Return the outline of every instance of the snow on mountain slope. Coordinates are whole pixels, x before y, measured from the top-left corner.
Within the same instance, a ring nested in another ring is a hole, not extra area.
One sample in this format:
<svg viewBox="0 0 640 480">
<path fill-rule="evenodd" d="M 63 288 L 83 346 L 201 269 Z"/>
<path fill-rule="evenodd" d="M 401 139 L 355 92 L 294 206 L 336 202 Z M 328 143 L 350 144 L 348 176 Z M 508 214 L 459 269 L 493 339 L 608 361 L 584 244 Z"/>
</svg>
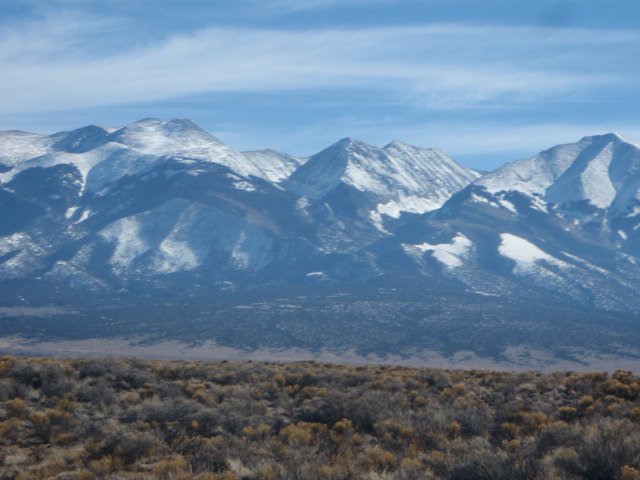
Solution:
<svg viewBox="0 0 640 480">
<path fill-rule="evenodd" d="M 163 274 L 192 270 L 202 265 L 213 251 L 221 250 L 227 253 L 230 261 L 236 268 L 243 269 L 258 267 L 269 261 L 272 241 L 259 227 L 248 223 L 245 219 L 230 214 L 215 208 L 183 200 L 172 200 L 158 208 L 118 220 L 99 232 L 100 238 L 114 245 L 114 250 L 109 262 L 118 274 L 122 275 L 132 272 Z M 223 265 L 212 265 L 212 268 L 221 268 Z"/>
<path fill-rule="evenodd" d="M 514 261 L 515 263 L 514 273 L 519 274 L 525 274 L 530 273 L 537 268 L 540 262 L 558 266 L 566 265 L 563 262 L 550 255 L 529 241 L 521 237 L 508 233 L 501 233 L 500 238 L 501 242 L 498 250 L 500 254 Z"/>
<path fill-rule="evenodd" d="M 579 144 L 570 144 L 557 146 L 543 152 L 530 159 L 522 160 L 506 164 L 495 171 L 483 176 L 474 184 L 484 186 L 489 192 L 494 193 L 501 191 L 514 190 L 527 194 L 534 194 L 543 195 L 548 187 L 568 169 L 571 164 L 580 153 L 583 147 L 580 142 Z"/>
<path fill-rule="evenodd" d="M 90 169 L 99 163 L 115 149 L 123 148 L 123 146 L 114 144 L 109 147 L 104 148 L 108 141 L 109 130 L 96 126 L 88 126 L 68 132 L 60 132 L 49 136 L 20 132 L 0 132 L 0 157 L 4 157 L 4 163 L 0 158 L 0 163 L 11 165 L 12 169 L 6 172 L 0 172 L 0 182 L 7 182 L 20 172 L 35 167 L 41 167 L 45 168 L 61 164 L 68 164 L 76 166 L 85 180 Z"/>
<path fill-rule="evenodd" d="M 109 134 L 115 130 L 93 125 L 89 125 L 69 132 L 60 132 L 51 136 L 55 143 L 51 146 L 52 150 L 61 151 L 72 153 L 82 153 L 99 147 L 109 141 Z"/>
<path fill-rule="evenodd" d="M 9 278 L 20 277 L 26 274 L 30 274 L 36 267 L 41 267 L 43 263 L 41 258 L 48 252 L 28 235 L 24 233 L 14 233 L 14 234 L 0 238 L 0 278 Z"/>
<path fill-rule="evenodd" d="M 421 213 L 439 208 L 455 191 L 459 190 L 477 178 L 478 174 L 459 166 L 456 162 L 439 151 L 414 147 L 395 141 L 383 149 L 346 138 L 313 156 L 284 182 L 288 189 L 299 195 L 319 200 L 340 185 L 346 185 L 370 196 L 377 205 L 375 210 L 371 212 L 373 218 L 379 219 L 381 214 L 396 218 L 403 212 Z"/>
<path fill-rule="evenodd" d="M 110 136 L 110 141 L 118 142 L 132 148 L 149 154 L 170 155 L 186 152 L 192 149 L 199 149 L 220 143 L 217 139 L 197 126 L 189 120 L 183 119 L 176 119 L 166 120 L 148 118 L 133 123 L 113 132 Z"/>
<path fill-rule="evenodd" d="M 224 144 L 212 135 L 206 132 L 189 120 L 183 119 L 164 120 L 152 119 L 145 119 L 134 123 L 115 132 L 110 136 L 110 140 L 124 144 L 138 152 L 149 155 L 158 155 L 215 162 L 228 167 L 240 175 L 247 177 L 253 176 L 274 182 L 280 181 L 287 177 L 305 161 L 302 159 L 270 150 L 251 151 L 242 153 Z"/>
<path fill-rule="evenodd" d="M 5 131 L 0 133 L 0 164 L 4 165 L 8 167 L 13 167 L 23 161 L 39 156 L 44 155 L 55 141 L 51 137 L 34 133 L 19 131 Z"/>
<path fill-rule="evenodd" d="M 242 176 L 254 175 L 265 179 L 264 173 L 239 152 L 223 144 L 212 135 L 206 132 L 189 120 L 183 119 L 162 120 L 156 119 L 144 119 L 116 131 L 110 136 L 110 140 L 123 144 L 142 154 L 210 161 L 227 166 Z"/>
<path fill-rule="evenodd" d="M 397 177 L 399 181 L 417 191 L 425 187 L 422 183 L 422 179 L 428 179 L 431 185 L 438 187 L 438 193 L 457 191 L 479 177 L 480 174 L 475 171 L 462 167 L 451 158 L 439 150 L 415 147 L 398 141 L 394 141 L 382 149 L 394 160 L 394 168 L 397 172 Z M 410 169 L 404 166 L 412 167 Z"/>
<path fill-rule="evenodd" d="M 633 193 L 628 191 L 631 184 L 637 184 L 640 173 L 640 148 L 636 145 L 617 135 L 611 134 L 598 137 L 591 137 L 593 141 L 592 146 L 579 156 L 561 178 L 547 190 L 547 197 L 549 201 L 556 203 L 585 200 L 596 207 L 604 209 L 608 208 L 612 205 L 619 193 L 628 198 L 630 193 L 635 197 L 637 193 L 637 189 Z"/>
<path fill-rule="evenodd" d="M 577 143 L 556 146 L 528 160 L 517 161 L 479 179 L 480 173 L 463 168 L 442 152 L 393 142 L 382 149 L 346 138 L 306 160 L 268 150 L 241 153 L 223 144 L 188 120 L 145 119 L 115 131 L 93 126 L 47 136 L 18 132 L 0 133 L 0 238 L 0 280 L 29 279 L 31 275 L 67 288 L 123 288 L 131 279 L 155 289 L 157 285 L 213 285 L 218 281 L 232 281 L 242 288 L 290 281 L 313 272 L 323 272 L 325 281 L 354 281 L 416 278 L 454 289 L 462 283 L 469 291 L 492 292 L 503 297 L 544 291 L 602 308 L 640 310 L 640 303 L 634 300 L 640 280 L 640 146 L 614 134 L 583 138 Z"/>
<path fill-rule="evenodd" d="M 269 150 L 242 153 L 229 147 L 190 121 L 182 119 L 163 120 L 150 118 L 138 121 L 116 130 L 93 126 L 89 126 L 68 132 L 61 132 L 48 136 L 16 131 L 0 132 L 0 182 L 9 182 L 18 172 L 34 167 L 48 167 L 60 164 L 71 164 L 78 168 L 89 191 L 97 192 L 126 175 L 133 175 L 141 173 L 167 158 L 213 162 L 229 167 L 240 176 L 247 177 L 253 176 L 277 183 L 286 178 L 306 160 Z"/>
<path fill-rule="evenodd" d="M 414 245 L 403 245 L 404 249 L 412 255 L 420 257 L 424 252 L 431 252 L 432 256 L 449 269 L 460 267 L 469 255 L 474 243 L 462 234 L 458 233 L 450 243 L 434 244 L 425 243 Z"/>
<path fill-rule="evenodd" d="M 261 173 L 261 177 L 272 182 L 279 182 L 284 180 L 290 176 L 296 169 L 306 162 L 307 158 L 296 157 L 278 152 L 270 149 L 249 151 L 241 152 Z"/>
<path fill-rule="evenodd" d="M 530 195 L 537 195 L 552 203 L 559 204 L 584 201 L 597 208 L 608 209 L 614 202 L 619 205 L 627 203 L 630 198 L 638 198 L 638 189 L 640 170 L 640 146 L 616 134 L 601 135 L 584 137 L 579 142 L 556 146 L 543 152 L 530 159 L 517 161 L 506 165 L 476 181 L 475 185 L 483 186 L 491 193 L 513 190 Z M 619 194 L 621 199 L 616 200 Z"/>
</svg>

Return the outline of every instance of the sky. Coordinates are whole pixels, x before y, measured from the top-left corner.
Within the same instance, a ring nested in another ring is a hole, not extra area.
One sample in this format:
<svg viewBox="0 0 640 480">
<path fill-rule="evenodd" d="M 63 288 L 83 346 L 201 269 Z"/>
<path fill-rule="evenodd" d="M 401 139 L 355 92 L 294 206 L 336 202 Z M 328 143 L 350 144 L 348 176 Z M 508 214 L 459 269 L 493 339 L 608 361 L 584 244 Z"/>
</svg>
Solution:
<svg viewBox="0 0 640 480">
<path fill-rule="evenodd" d="M 575 141 L 586 135 L 615 132 L 640 141 L 640 2 L 636 0 L 213 0 L 1 0 L 0 5 L 0 128 L 52 133 L 91 124 L 118 127 L 146 117 L 188 118 L 226 143 L 241 150 L 271 148 L 295 155 L 310 155 L 347 136 L 380 146 L 397 139 L 418 146 L 440 148 L 468 167 L 489 170 L 511 160 L 528 157 L 555 144 Z"/>
</svg>

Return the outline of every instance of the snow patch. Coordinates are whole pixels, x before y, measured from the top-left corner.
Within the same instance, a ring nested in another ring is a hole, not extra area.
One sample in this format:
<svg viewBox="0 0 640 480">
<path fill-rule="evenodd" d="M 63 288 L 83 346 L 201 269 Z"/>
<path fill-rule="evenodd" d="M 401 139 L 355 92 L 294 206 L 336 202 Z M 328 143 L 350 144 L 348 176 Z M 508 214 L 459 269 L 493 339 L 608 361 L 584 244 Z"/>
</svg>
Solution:
<svg viewBox="0 0 640 480">
<path fill-rule="evenodd" d="M 267 263 L 271 258 L 272 240 L 261 228 L 247 223 L 246 219 L 229 214 L 218 209 L 183 200 L 173 200 L 153 210 L 144 212 L 116 221 L 101 231 L 100 236 L 105 240 L 116 245 L 110 262 L 115 272 L 124 273 L 131 270 L 159 274 L 164 274 L 191 270 L 202 265 L 212 250 L 226 252 L 233 266 L 240 269 L 257 268 Z"/>
<path fill-rule="evenodd" d="M 492 204 L 492 202 L 488 199 L 482 196 L 478 195 L 474 193 L 470 196 L 470 200 L 473 202 L 480 203 Z"/>
<path fill-rule="evenodd" d="M 91 214 L 91 210 L 87 208 L 88 209 L 83 210 L 79 219 L 73 223 L 79 224 L 77 223 L 81 223 L 87 219 L 88 219 Z"/>
<path fill-rule="evenodd" d="M 605 208 L 609 207 L 615 198 L 617 192 L 611 181 L 609 174 L 609 170 L 613 157 L 614 145 L 610 142 L 587 166 L 581 176 L 582 187 L 584 195 L 589 202 L 593 205 L 600 208 Z"/>
<path fill-rule="evenodd" d="M 435 258 L 449 269 L 453 269 L 462 265 L 464 260 L 468 257 L 471 249 L 473 245 L 472 241 L 462 234 L 458 233 L 451 243 L 435 244 L 424 243 L 416 245 L 404 245 L 405 249 L 421 252 L 431 252 L 434 258 Z"/>
<path fill-rule="evenodd" d="M 115 243 L 115 249 L 110 261 L 116 270 L 124 272 L 137 257 L 147 251 L 150 247 L 141 237 L 141 229 L 139 221 L 134 217 L 125 218 L 113 223 L 100 232 L 101 237 L 108 241 Z"/>
<path fill-rule="evenodd" d="M 591 263 L 584 259 L 575 255 L 569 253 L 563 250 L 562 254 L 581 264 L 585 266 L 591 270 L 596 271 L 604 275 L 608 275 L 609 273 L 608 271 Z"/>
<path fill-rule="evenodd" d="M 467 290 L 467 292 L 478 295 L 485 296 L 496 297 L 500 297 L 500 295 L 498 294 L 492 293 L 476 290 Z"/>
<path fill-rule="evenodd" d="M 533 195 L 529 197 L 532 203 L 532 207 L 535 209 L 545 213 L 548 213 L 547 203 L 539 196 L 537 195 Z"/>
<path fill-rule="evenodd" d="M 538 262 L 545 262 L 552 265 L 561 266 L 567 265 L 565 263 L 550 255 L 532 243 L 525 239 L 509 233 L 500 234 L 501 243 L 498 250 L 501 255 L 513 260 L 516 264 L 513 273 L 522 274 L 530 273 L 536 269 Z"/>
<path fill-rule="evenodd" d="M 251 183 L 244 181 L 239 181 L 241 182 L 236 182 L 233 184 L 236 189 L 247 191 L 251 192 L 256 190 L 255 185 L 254 187 Z"/>
<path fill-rule="evenodd" d="M 499 201 L 500 205 L 514 213 L 518 213 L 516 208 L 513 203 L 512 203 L 509 201 L 504 199 L 500 199 Z"/>
<path fill-rule="evenodd" d="M 80 207 L 76 206 L 75 207 L 71 207 L 66 210 L 65 214 L 65 218 L 68 219 L 72 218 L 74 214 L 77 210 Z"/>
<path fill-rule="evenodd" d="M 640 206 L 636 205 L 630 213 L 626 215 L 626 216 L 630 218 L 635 216 L 640 215 Z"/>
<path fill-rule="evenodd" d="M 435 199 L 415 196 L 411 195 L 407 196 L 401 193 L 398 199 L 382 204 L 378 204 L 376 209 L 377 213 L 386 215 L 395 218 L 399 218 L 402 212 L 415 213 L 423 213 L 440 208 L 447 199 Z"/>
<path fill-rule="evenodd" d="M 369 217 L 371 220 L 375 228 L 381 232 L 386 234 L 390 233 L 384 228 L 384 223 L 381 214 L 377 211 L 371 211 L 369 215 Z"/>
<path fill-rule="evenodd" d="M 199 266 L 202 260 L 198 254 L 184 238 L 181 238 L 181 229 L 176 228 L 159 244 L 157 253 L 154 257 L 153 267 L 156 272 L 161 273 L 172 273 L 187 270 L 191 270 Z"/>
</svg>

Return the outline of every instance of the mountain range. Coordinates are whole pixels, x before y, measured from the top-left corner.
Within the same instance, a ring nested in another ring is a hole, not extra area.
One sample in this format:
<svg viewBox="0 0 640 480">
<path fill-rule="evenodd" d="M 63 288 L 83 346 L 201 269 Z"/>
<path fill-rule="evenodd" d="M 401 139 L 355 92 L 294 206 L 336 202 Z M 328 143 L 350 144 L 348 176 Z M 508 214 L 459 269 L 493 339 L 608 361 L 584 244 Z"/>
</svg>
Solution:
<svg viewBox="0 0 640 480">
<path fill-rule="evenodd" d="M 590 364 L 588 358 L 614 356 L 636 361 L 640 328 L 640 143 L 612 134 L 589 136 L 485 173 L 466 168 L 441 151 L 394 141 L 382 149 L 347 137 L 306 159 L 268 150 L 242 152 L 229 147 L 188 120 L 143 119 L 118 130 L 92 126 L 50 135 L 13 131 L 0 132 L 0 328 L 1 337 L 43 341 L 133 336 L 149 341 L 211 342 L 245 351 L 353 352 L 357 356 L 416 358 L 428 351 L 450 360 L 459 354 L 526 366 L 565 361 Z"/>
</svg>

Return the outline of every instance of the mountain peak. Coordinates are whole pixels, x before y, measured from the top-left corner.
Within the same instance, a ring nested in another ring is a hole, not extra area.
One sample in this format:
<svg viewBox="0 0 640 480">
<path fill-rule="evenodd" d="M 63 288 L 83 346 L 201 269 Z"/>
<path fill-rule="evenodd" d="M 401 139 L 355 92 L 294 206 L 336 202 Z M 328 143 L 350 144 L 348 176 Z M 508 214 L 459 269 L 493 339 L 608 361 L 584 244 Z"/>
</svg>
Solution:
<svg viewBox="0 0 640 480">
<path fill-rule="evenodd" d="M 189 119 L 183 118 L 166 119 L 150 118 L 145 118 L 132 123 L 131 124 L 120 129 L 121 130 L 143 130 L 161 132 L 167 135 L 182 135 L 186 133 L 195 133 L 211 135 Z"/>
<path fill-rule="evenodd" d="M 93 125 L 89 125 L 81 128 L 66 132 L 60 132 L 52 136 L 57 140 L 52 146 L 55 150 L 65 151 L 71 153 L 84 153 L 101 145 L 108 141 L 109 131 L 99 126 Z"/>
<path fill-rule="evenodd" d="M 172 119 L 166 120 L 154 118 L 145 118 L 122 128 L 112 133 L 109 139 L 147 153 L 169 153 L 187 148 L 197 148 L 220 143 L 215 137 L 202 129 L 188 119 Z"/>
<path fill-rule="evenodd" d="M 481 178 L 477 183 L 493 193 L 512 190 L 531 195 L 543 196 L 548 203 L 567 204 L 586 201 L 593 206 L 603 209 L 609 208 L 613 203 L 624 203 L 637 195 L 636 174 L 640 167 L 640 150 L 637 144 L 616 133 L 608 133 L 584 137 L 577 142 L 559 145 L 544 151 L 529 159 L 510 163 Z"/>
<path fill-rule="evenodd" d="M 366 150 L 377 149 L 377 147 L 371 145 L 351 137 L 345 137 L 336 142 L 324 150 L 343 150 L 364 149 Z"/>
<path fill-rule="evenodd" d="M 632 143 L 623 136 L 619 134 L 614 132 L 609 133 L 592 135 L 583 137 L 579 142 L 586 142 L 584 141 L 593 142 L 603 142 L 607 143 L 612 142 L 616 142 Z"/>
<path fill-rule="evenodd" d="M 172 127 L 176 128 L 180 127 L 185 128 L 192 128 L 201 129 L 194 122 L 187 118 L 181 118 L 163 119 L 152 117 L 148 117 L 134 122 L 130 125 L 145 125 L 149 126 L 154 125 L 159 125 L 167 127 Z"/>
<path fill-rule="evenodd" d="M 344 138 L 312 157 L 292 175 L 287 183 L 287 187 L 295 193 L 312 198 L 321 198 L 329 194 L 341 184 L 365 194 L 375 209 L 371 211 L 371 217 L 377 225 L 381 225 L 381 214 L 397 218 L 403 212 L 421 213 L 440 207 L 451 194 L 459 190 L 477 178 L 478 174 L 465 169 L 441 152 L 409 146 L 400 142 L 393 142 L 383 149 L 349 138 Z"/>
<path fill-rule="evenodd" d="M 399 140 L 394 140 L 390 142 L 390 143 L 383 147 L 383 150 L 392 149 L 397 149 L 416 148 L 416 147 Z"/>
</svg>

